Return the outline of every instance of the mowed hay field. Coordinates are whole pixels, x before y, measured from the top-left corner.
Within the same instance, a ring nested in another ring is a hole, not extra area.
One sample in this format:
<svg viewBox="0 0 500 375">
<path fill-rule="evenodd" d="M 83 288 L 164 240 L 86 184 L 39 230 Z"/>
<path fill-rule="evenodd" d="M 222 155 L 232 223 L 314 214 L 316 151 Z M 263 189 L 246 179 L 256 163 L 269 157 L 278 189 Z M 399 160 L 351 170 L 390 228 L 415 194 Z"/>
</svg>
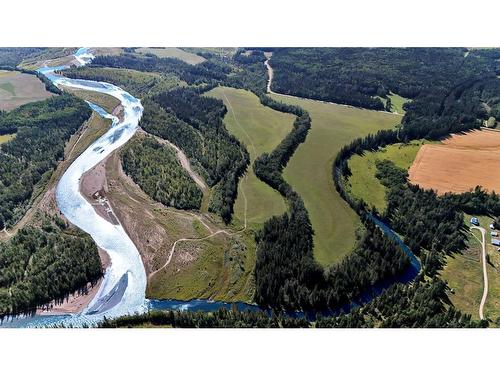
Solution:
<svg viewBox="0 0 500 375">
<path fill-rule="evenodd" d="M 6 110 L 8 111 L 27 103 L 42 100 L 51 96 L 54 95 L 46 90 L 44 85 L 36 76 L 15 71 L 10 71 L 0 70 L 0 110 Z"/>
<path fill-rule="evenodd" d="M 334 159 L 341 147 L 355 139 L 380 130 L 394 128 L 401 120 L 401 116 L 387 113 L 366 110 L 316 101 L 271 94 L 272 99 L 300 106 L 310 113 L 312 120 L 312 126 L 304 143 L 300 145 L 292 157 L 284 171 L 284 177 L 299 194 L 303 199 L 311 220 L 314 231 L 314 256 L 320 264 L 327 265 L 340 261 L 344 256 L 352 251 L 355 244 L 355 231 L 361 224 L 357 215 L 338 194 L 333 184 L 332 169 Z"/>
<path fill-rule="evenodd" d="M 377 161 L 388 160 L 392 161 L 397 167 L 408 170 L 412 164 L 420 147 L 427 141 L 413 141 L 407 144 L 400 143 L 387 146 L 375 152 L 366 152 L 362 155 L 354 155 L 349 159 L 348 164 L 351 174 L 348 180 L 348 188 L 351 195 L 358 199 L 364 200 L 370 207 L 374 206 L 379 212 L 383 212 L 386 207 L 386 193 L 387 189 L 376 176 L 377 169 L 376 164 Z"/>
<path fill-rule="evenodd" d="M 181 60 L 189 64 L 194 65 L 204 62 L 205 58 L 196 54 L 182 50 L 183 49 L 172 47 L 167 47 L 163 48 L 139 48 L 135 51 L 142 54 L 149 54 L 147 53 L 153 54 L 161 58 L 167 57 L 170 58 L 176 58 Z"/>
<path fill-rule="evenodd" d="M 439 144 L 428 144 L 421 147 L 409 171 L 409 179 L 411 183 L 416 184 L 423 188 L 436 190 L 440 195 L 447 192 L 462 193 L 473 189 L 478 185 L 489 191 L 500 192 L 500 174 L 496 172 L 500 162 L 500 132 L 492 130 L 477 130 L 462 134 L 456 134 L 444 140 Z"/>
<path fill-rule="evenodd" d="M 234 206 L 234 214 L 236 219 L 243 222 L 245 214 L 245 197 L 247 209 L 247 221 L 251 224 L 262 224 L 272 216 L 284 213 L 286 209 L 285 201 L 278 192 L 270 187 L 255 176 L 252 165 L 256 157 L 266 152 L 271 152 L 292 129 L 295 116 L 274 110 L 261 104 L 257 96 L 250 92 L 245 90 L 226 87 L 217 87 L 206 94 L 208 95 L 223 100 L 228 110 L 224 120 L 227 129 L 245 145 L 250 155 L 251 164 L 248 169 L 246 175 L 240 180 L 237 199 Z"/>
</svg>

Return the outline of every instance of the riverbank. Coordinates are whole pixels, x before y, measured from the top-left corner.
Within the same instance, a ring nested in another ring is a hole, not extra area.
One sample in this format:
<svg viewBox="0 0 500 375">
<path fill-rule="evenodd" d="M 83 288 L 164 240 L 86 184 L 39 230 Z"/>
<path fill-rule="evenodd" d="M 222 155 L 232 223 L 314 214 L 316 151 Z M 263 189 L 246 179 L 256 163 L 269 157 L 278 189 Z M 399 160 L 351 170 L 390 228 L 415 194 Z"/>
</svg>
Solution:
<svg viewBox="0 0 500 375">
<path fill-rule="evenodd" d="M 53 300 L 35 311 L 37 315 L 54 315 L 75 314 L 83 311 L 95 297 L 101 286 L 103 280 L 101 277 L 95 284 L 87 283 L 86 287 L 73 293 L 61 300 Z M 106 272 L 111 265 L 111 261 L 106 252 L 99 248 L 99 254 L 104 272 Z"/>
</svg>

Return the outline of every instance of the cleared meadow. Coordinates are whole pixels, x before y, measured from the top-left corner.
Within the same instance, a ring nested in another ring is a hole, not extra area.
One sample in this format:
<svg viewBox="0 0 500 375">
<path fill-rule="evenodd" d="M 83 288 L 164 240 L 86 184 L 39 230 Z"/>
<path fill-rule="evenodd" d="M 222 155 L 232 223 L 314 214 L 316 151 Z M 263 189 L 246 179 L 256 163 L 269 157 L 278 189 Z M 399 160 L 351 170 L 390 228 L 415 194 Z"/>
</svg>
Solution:
<svg viewBox="0 0 500 375">
<path fill-rule="evenodd" d="M 342 146 L 357 138 L 376 132 L 381 129 L 390 129 L 400 123 L 401 117 L 390 113 L 372 111 L 317 101 L 271 94 L 270 96 L 276 100 L 300 106 L 308 111 L 312 119 L 312 125 L 305 143 L 301 144 L 293 155 L 284 171 L 284 177 L 301 196 L 309 213 L 314 231 L 314 256 L 321 265 L 328 265 L 339 261 L 354 248 L 356 237 L 356 230 L 361 224 L 357 215 L 340 196 L 334 186 L 332 176 L 332 168 L 334 159 Z"/>
<path fill-rule="evenodd" d="M 377 161 L 388 160 L 393 161 L 397 167 L 408 170 L 415 158 L 420 147 L 425 141 L 413 141 L 408 144 L 393 144 L 375 152 L 366 152 L 362 155 L 354 155 L 349 159 L 348 164 L 351 174 L 348 180 L 348 188 L 350 192 L 355 198 L 362 199 L 370 206 L 375 206 L 380 213 L 386 208 L 386 201 L 385 197 L 387 188 L 381 184 L 380 180 L 376 178 L 377 169 L 376 164 Z"/>
<path fill-rule="evenodd" d="M 226 87 L 217 87 L 206 94 L 222 100 L 228 109 L 224 119 L 226 127 L 230 133 L 237 137 L 246 147 L 250 155 L 251 164 L 260 155 L 265 152 L 271 152 L 291 130 L 295 116 L 276 111 L 261 104 L 257 96 L 248 91 Z M 240 181 L 238 189 L 238 196 L 234 206 L 234 215 L 237 220 L 243 222 L 245 213 L 245 197 L 247 208 L 247 221 L 252 224 L 261 224 L 274 215 L 282 214 L 286 209 L 285 202 L 279 193 L 257 178 L 254 173 L 251 165 L 250 165 L 245 176 Z"/>
</svg>

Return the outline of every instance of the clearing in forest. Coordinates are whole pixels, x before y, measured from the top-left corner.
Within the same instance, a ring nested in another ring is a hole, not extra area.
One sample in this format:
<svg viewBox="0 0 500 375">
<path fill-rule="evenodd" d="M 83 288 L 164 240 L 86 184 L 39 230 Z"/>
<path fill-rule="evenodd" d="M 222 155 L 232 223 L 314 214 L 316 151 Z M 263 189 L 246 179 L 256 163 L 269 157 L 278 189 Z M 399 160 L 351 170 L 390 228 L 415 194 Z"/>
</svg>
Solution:
<svg viewBox="0 0 500 375">
<path fill-rule="evenodd" d="M 276 100 L 300 106 L 309 112 L 312 120 L 312 125 L 305 142 L 298 147 L 284 171 L 284 177 L 301 196 L 309 213 L 310 218 L 314 231 L 314 257 L 321 265 L 328 265 L 339 261 L 354 249 L 356 228 L 360 226 L 360 220 L 356 214 L 339 195 L 334 186 L 332 175 L 332 169 L 334 158 L 343 146 L 355 139 L 383 129 L 390 129 L 400 123 L 401 117 L 390 113 L 379 112 L 311 100 L 273 94 L 269 95 Z"/>
<path fill-rule="evenodd" d="M 18 71 L 10 71 L 0 70 L 0 110 L 5 110 L 9 111 L 27 103 L 38 101 L 54 95 L 46 90 L 44 84 L 34 75 L 22 73 Z"/>
<path fill-rule="evenodd" d="M 226 87 L 218 87 L 207 93 L 207 95 L 223 100 L 228 110 L 224 118 L 225 125 L 229 132 L 238 138 L 246 147 L 249 153 L 251 163 L 245 176 L 240 179 L 237 199 L 234 206 L 234 217 L 243 223 L 245 215 L 245 197 L 247 209 L 247 221 L 251 224 L 262 224 L 272 216 L 284 213 L 286 209 L 285 203 L 280 194 L 255 176 L 252 165 L 256 157 L 266 152 L 269 153 L 276 148 L 281 141 L 291 131 L 295 116 L 274 110 L 261 104 L 257 96 L 250 92 L 245 90 Z"/>
<path fill-rule="evenodd" d="M 139 48 L 135 51 L 142 54 L 153 54 L 161 58 L 167 57 L 170 58 L 176 58 L 181 60 L 189 64 L 194 65 L 204 62 L 205 58 L 196 54 L 185 51 L 183 49 L 172 47 L 167 47 L 163 48 Z"/>
<path fill-rule="evenodd" d="M 348 164 L 351 174 L 348 179 L 348 189 L 350 194 L 357 199 L 361 199 L 366 202 L 369 207 L 374 206 L 379 212 L 383 212 L 386 207 L 386 195 L 387 189 L 376 176 L 377 170 L 376 161 L 391 160 L 397 167 L 408 170 L 412 164 L 420 147 L 426 141 L 413 141 L 407 144 L 397 143 L 383 148 L 375 152 L 366 152 L 362 155 L 354 155 L 348 160 Z"/>
<path fill-rule="evenodd" d="M 421 147 L 409 171 L 409 179 L 411 183 L 416 184 L 423 188 L 436 190 L 439 195 L 448 192 L 461 193 L 469 191 L 479 185 L 490 192 L 495 191 L 500 193 L 500 174 L 495 172 L 500 162 L 500 132 L 492 130 L 477 130 L 461 134 L 455 134 L 445 139 L 439 144 L 426 144 Z"/>
</svg>

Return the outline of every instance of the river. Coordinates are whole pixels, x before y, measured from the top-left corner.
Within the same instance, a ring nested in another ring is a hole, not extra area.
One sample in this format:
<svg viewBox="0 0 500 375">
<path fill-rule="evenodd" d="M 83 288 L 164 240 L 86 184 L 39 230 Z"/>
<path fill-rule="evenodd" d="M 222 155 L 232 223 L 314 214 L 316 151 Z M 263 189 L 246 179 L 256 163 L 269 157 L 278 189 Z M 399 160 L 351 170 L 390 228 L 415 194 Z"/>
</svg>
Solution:
<svg viewBox="0 0 500 375">
<path fill-rule="evenodd" d="M 20 316 L 4 320 L 2 327 L 47 327 L 60 325 L 76 327 L 92 326 L 106 318 L 144 312 L 150 309 L 164 309 L 213 311 L 223 307 L 230 308 L 233 304 L 203 300 L 181 301 L 174 300 L 156 301 L 146 299 L 145 294 L 147 279 L 144 267 L 138 250 L 121 225 L 114 225 L 97 214 L 93 207 L 81 194 L 79 186 L 82 175 L 103 160 L 115 150 L 126 143 L 136 133 L 143 110 L 140 100 L 134 97 L 119 87 L 108 83 L 68 78 L 54 73 L 69 68 L 69 66 L 44 67 L 37 70 L 58 86 L 63 86 L 94 91 L 110 95 L 118 99 L 123 107 L 124 116 L 122 121 L 95 104 L 87 102 L 92 109 L 100 115 L 113 121 L 109 130 L 85 150 L 70 166 L 63 175 L 56 187 L 56 199 L 58 207 L 69 221 L 90 235 L 99 247 L 106 251 L 111 260 L 111 265 L 106 271 L 98 292 L 88 306 L 80 313 L 64 315 L 44 315 Z M 410 258 L 411 264 L 407 272 L 395 279 L 387 280 L 374 286 L 360 296 L 349 306 L 344 306 L 343 311 L 368 302 L 395 282 L 409 282 L 420 272 L 420 263 L 392 229 L 377 219 L 372 217 L 376 224 L 386 233 L 395 240 Z M 80 48 L 74 55 L 80 66 L 92 61 L 93 57 L 88 48 Z M 258 306 L 243 303 L 233 305 L 240 310 L 260 310 Z M 290 313 L 299 316 L 303 313 Z"/>
<path fill-rule="evenodd" d="M 29 327 L 59 324 L 78 326 L 95 324 L 105 317 L 114 317 L 146 311 L 148 303 L 145 297 L 147 279 L 144 267 L 138 250 L 121 225 L 114 225 L 97 214 L 93 207 L 80 193 L 79 185 L 82 175 L 103 160 L 112 152 L 127 142 L 136 132 L 143 108 L 139 100 L 117 86 L 108 83 L 66 78 L 54 72 L 69 68 L 69 66 L 57 66 L 38 69 L 56 85 L 99 92 L 110 95 L 118 99 L 123 107 L 123 121 L 109 114 L 94 104 L 88 103 L 97 113 L 112 120 L 112 124 L 109 130 L 82 153 L 70 166 L 63 175 L 56 187 L 56 199 L 58 207 L 69 221 L 90 235 L 98 246 L 110 256 L 111 264 L 106 271 L 98 292 L 88 306 L 81 313 L 72 315 L 22 317 L 11 320 L 10 325 Z M 93 55 L 85 48 L 80 48 L 74 55 L 80 66 L 92 61 Z"/>
</svg>

